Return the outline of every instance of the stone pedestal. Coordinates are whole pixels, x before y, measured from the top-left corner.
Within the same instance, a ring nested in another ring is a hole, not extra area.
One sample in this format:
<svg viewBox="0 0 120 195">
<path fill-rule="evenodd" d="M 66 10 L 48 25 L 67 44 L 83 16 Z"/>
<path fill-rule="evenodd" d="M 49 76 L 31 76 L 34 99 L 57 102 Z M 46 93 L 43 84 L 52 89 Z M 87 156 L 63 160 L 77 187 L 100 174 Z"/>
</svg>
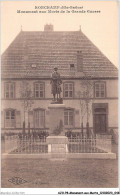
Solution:
<svg viewBox="0 0 120 195">
<path fill-rule="evenodd" d="M 65 136 L 48 136 L 46 139 L 47 144 L 48 142 L 48 153 L 55 154 L 64 154 L 68 153 L 68 147 L 67 146 L 68 142 L 68 138 Z"/>
<path fill-rule="evenodd" d="M 48 107 L 50 115 L 49 113 L 49 115 L 50 119 L 49 117 L 49 125 L 50 131 L 50 135 L 53 135 L 54 130 L 58 128 L 56 127 L 59 127 L 60 123 L 61 120 L 63 124 L 64 122 L 64 111 L 65 105 L 63 104 L 50 104 Z"/>
</svg>

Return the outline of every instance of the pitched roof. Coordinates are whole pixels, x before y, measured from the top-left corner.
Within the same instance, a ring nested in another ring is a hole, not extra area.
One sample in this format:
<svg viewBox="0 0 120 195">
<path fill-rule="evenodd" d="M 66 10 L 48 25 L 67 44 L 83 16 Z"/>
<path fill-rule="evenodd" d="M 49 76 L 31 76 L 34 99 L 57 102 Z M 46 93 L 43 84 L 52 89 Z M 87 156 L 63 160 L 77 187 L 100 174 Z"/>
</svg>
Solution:
<svg viewBox="0 0 120 195">
<path fill-rule="evenodd" d="M 52 71 L 55 66 L 57 66 L 62 77 L 80 77 L 84 76 L 97 77 L 118 77 L 118 70 L 109 60 L 85 35 L 82 31 L 70 31 L 66 32 L 60 31 L 49 31 L 51 32 L 43 31 L 30 32 L 28 31 L 21 31 L 15 39 L 3 54 L 1 62 L 2 68 L 2 78 L 22 78 L 26 77 L 33 78 L 41 78 L 50 77 Z M 79 72 L 77 68 L 77 51 L 82 51 L 83 72 Z M 72 72 L 70 69 L 70 64 L 74 64 L 75 69 Z"/>
</svg>

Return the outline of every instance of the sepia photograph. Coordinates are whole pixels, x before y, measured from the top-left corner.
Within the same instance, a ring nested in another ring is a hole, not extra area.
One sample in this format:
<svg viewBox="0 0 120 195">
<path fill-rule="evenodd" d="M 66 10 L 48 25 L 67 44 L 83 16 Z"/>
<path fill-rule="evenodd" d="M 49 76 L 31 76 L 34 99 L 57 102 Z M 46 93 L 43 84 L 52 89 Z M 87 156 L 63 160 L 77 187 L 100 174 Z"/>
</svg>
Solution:
<svg viewBox="0 0 120 195">
<path fill-rule="evenodd" d="M 30 194 L 37 188 L 36 194 L 44 194 L 44 190 L 50 188 L 56 188 L 58 194 L 66 194 L 78 192 L 83 192 L 83 187 L 85 190 L 105 188 L 105 190 L 114 188 L 119 189 L 118 154 L 119 136 L 118 117 L 118 13 L 118 0 L 114 1 L 29 1 L 1 1 L 1 186 L 2 192 L 7 192 L 9 188 L 16 191 L 23 192 L 25 188 L 31 189 Z M 67 191 L 63 190 L 67 187 Z"/>
</svg>

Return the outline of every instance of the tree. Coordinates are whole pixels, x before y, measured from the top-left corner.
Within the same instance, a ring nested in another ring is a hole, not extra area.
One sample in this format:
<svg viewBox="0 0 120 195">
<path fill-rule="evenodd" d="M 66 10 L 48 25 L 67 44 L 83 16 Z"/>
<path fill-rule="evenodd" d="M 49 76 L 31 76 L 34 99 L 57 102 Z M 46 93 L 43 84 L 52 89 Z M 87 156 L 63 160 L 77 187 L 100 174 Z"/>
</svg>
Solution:
<svg viewBox="0 0 120 195">
<path fill-rule="evenodd" d="M 25 133 L 26 121 L 26 114 L 28 115 L 31 110 L 33 103 L 34 103 L 33 98 L 32 92 L 29 84 L 26 80 L 24 80 L 21 82 L 20 89 L 20 97 L 21 99 L 24 112 L 24 116 L 23 127 L 23 133 Z M 28 119 L 28 126 L 30 130 L 30 124 Z M 29 117 L 28 118 L 29 120 Z"/>
<path fill-rule="evenodd" d="M 86 121 L 87 121 L 86 125 L 87 133 L 87 137 L 89 137 L 89 120 L 92 110 L 93 94 L 93 90 L 94 84 L 93 86 L 93 81 L 87 80 L 89 79 L 84 78 L 82 82 L 81 81 L 82 89 L 81 87 L 81 92 L 79 92 L 80 104 L 80 113 L 81 123 L 82 137 L 83 135 L 83 125 L 85 115 L 86 117 Z"/>
<path fill-rule="evenodd" d="M 82 138 L 83 136 L 83 122 L 85 114 L 85 105 L 83 97 L 83 93 L 79 91 L 78 93 L 80 100 L 80 116 L 81 126 Z"/>
</svg>

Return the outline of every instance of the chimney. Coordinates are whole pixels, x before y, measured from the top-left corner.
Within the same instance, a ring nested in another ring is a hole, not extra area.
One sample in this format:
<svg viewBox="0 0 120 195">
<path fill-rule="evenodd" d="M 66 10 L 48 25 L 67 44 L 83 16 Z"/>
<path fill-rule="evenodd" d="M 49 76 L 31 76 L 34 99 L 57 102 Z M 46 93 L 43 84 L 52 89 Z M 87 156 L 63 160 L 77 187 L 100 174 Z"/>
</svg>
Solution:
<svg viewBox="0 0 120 195">
<path fill-rule="evenodd" d="M 77 51 L 77 71 L 79 72 L 83 72 L 83 58 L 82 51 Z"/>
<path fill-rule="evenodd" d="M 51 24 L 47 24 L 45 25 L 44 26 L 44 31 L 50 32 L 53 31 L 53 25 Z"/>
</svg>

